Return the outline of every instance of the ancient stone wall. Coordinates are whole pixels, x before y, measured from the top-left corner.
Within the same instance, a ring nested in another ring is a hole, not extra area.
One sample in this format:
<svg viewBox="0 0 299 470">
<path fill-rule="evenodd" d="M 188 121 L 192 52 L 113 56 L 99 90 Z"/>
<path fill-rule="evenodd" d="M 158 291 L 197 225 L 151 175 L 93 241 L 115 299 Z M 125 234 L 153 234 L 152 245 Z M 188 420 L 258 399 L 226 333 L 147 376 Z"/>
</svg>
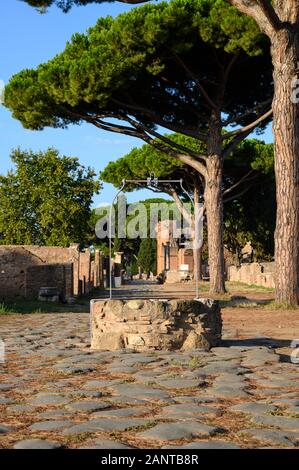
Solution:
<svg viewBox="0 0 299 470">
<path fill-rule="evenodd" d="M 42 264 L 44 265 L 29 266 L 26 271 L 25 290 L 25 297 L 29 299 L 37 299 L 41 287 L 57 287 L 63 300 L 67 299 L 73 296 L 73 268 L 72 264 Z"/>
<path fill-rule="evenodd" d="M 42 287 L 52 287 L 54 280 L 48 277 L 48 272 L 53 274 L 55 281 L 59 275 L 55 273 L 60 271 L 58 268 L 46 268 L 38 274 L 38 270 L 30 269 L 33 267 L 52 265 L 62 265 L 65 278 L 65 297 L 74 296 L 90 292 L 91 288 L 101 285 L 96 283 L 93 273 L 96 270 L 98 274 L 97 279 L 101 283 L 102 275 L 100 271 L 101 267 L 101 254 L 97 255 L 91 269 L 91 258 L 89 250 L 83 253 L 79 251 L 79 246 L 76 244 L 67 248 L 54 246 L 29 246 L 6 245 L 0 246 L 0 300 L 11 299 L 17 297 L 21 297 L 32 296 L 37 289 L 38 284 Z M 36 274 L 36 280 L 33 279 L 33 273 Z M 50 285 L 47 285 L 46 280 L 47 278 Z"/>
<path fill-rule="evenodd" d="M 133 299 L 131 300 L 92 300 L 91 305 L 91 348 L 98 349 L 115 350 L 125 348 L 140 350 L 162 350 L 193 349 L 202 348 L 207 349 L 219 345 L 221 340 L 222 324 L 219 302 L 210 299 L 188 300 L 181 300 Z"/>
<path fill-rule="evenodd" d="M 229 281 L 242 282 L 247 284 L 260 286 L 270 288 L 275 288 L 275 262 L 271 263 L 245 263 L 238 267 L 232 265 L 227 268 L 227 277 Z"/>
</svg>

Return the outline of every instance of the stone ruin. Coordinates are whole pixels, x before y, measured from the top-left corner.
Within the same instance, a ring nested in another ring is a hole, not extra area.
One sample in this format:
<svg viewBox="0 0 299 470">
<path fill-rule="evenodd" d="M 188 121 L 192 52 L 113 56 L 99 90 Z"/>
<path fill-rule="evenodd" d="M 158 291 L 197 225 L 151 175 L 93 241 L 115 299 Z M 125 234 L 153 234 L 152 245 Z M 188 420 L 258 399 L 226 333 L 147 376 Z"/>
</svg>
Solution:
<svg viewBox="0 0 299 470">
<path fill-rule="evenodd" d="M 124 349 L 132 349 L 137 351 L 160 350 L 178 350 L 203 349 L 207 350 L 220 344 L 222 329 L 222 322 L 219 302 L 211 299 L 179 300 L 153 299 L 126 299 L 121 300 L 91 300 L 91 349 L 113 350 Z"/>
</svg>

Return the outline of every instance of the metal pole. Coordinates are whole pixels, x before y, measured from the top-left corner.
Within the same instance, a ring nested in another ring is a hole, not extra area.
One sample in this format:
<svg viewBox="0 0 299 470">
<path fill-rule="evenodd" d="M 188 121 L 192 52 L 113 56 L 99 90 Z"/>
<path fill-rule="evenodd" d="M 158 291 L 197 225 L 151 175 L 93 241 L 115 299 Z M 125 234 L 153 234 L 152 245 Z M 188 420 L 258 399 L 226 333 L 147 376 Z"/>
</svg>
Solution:
<svg viewBox="0 0 299 470">
<path fill-rule="evenodd" d="M 180 181 L 180 185 L 182 190 L 187 196 L 191 202 L 194 210 L 194 230 L 193 243 L 195 243 L 196 233 L 195 226 L 196 228 L 195 219 L 195 212 L 196 210 L 193 198 L 192 198 L 188 192 L 183 186 L 183 181 L 182 178 Z M 199 296 L 199 284 L 198 271 L 196 268 L 195 275 L 195 282 L 196 284 L 195 293 L 197 299 Z M 193 249 L 194 267 L 195 265 L 195 260 L 194 251 Z"/>
<path fill-rule="evenodd" d="M 109 293 L 110 301 L 112 298 L 112 211 L 115 200 L 117 199 L 119 195 L 123 190 L 126 185 L 126 180 L 122 180 L 122 185 L 120 189 L 114 198 L 110 207 L 109 214 Z"/>
</svg>

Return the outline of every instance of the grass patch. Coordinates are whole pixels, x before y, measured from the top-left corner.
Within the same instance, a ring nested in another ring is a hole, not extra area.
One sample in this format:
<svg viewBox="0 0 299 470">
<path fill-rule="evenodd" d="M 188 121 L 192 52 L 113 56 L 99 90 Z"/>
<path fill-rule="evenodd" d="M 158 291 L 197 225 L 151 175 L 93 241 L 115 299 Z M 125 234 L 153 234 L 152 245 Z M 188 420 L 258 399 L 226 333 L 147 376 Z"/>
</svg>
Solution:
<svg viewBox="0 0 299 470">
<path fill-rule="evenodd" d="M 4 303 L 0 303 L 0 314 L 9 314 L 10 312 L 10 310 L 8 306 Z"/>
<path fill-rule="evenodd" d="M 270 411 L 266 413 L 267 415 L 272 416 L 282 417 L 293 418 L 299 418 L 299 413 L 293 413 L 287 409 L 278 409 L 276 410 Z"/>
<path fill-rule="evenodd" d="M 202 366 L 203 365 L 203 361 L 198 357 L 194 357 L 189 360 L 188 366 L 191 370 L 193 369 L 197 369 L 197 368 Z"/>
<path fill-rule="evenodd" d="M 282 302 L 278 302 L 272 301 L 262 306 L 263 309 L 266 310 L 293 310 L 295 311 L 299 309 L 299 307 L 297 306 L 290 305 L 286 303 Z"/>
<path fill-rule="evenodd" d="M 89 303 L 79 303 L 71 305 L 67 304 L 47 302 L 41 302 L 37 300 L 16 299 L 15 301 L 11 302 L 9 301 L 0 303 L 0 314 L 30 314 L 53 313 L 55 312 L 60 313 L 65 313 L 77 311 L 88 312 L 89 310 Z"/>
<path fill-rule="evenodd" d="M 240 282 L 226 281 L 226 285 L 229 291 L 237 291 L 235 290 L 242 291 L 246 291 L 267 292 L 274 292 L 274 290 L 275 289 L 262 286 L 260 286 L 253 284 L 247 284 Z"/>
<path fill-rule="evenodd" d="M 79 434 L 68 436 L 65 439 L 66 446 L 67 445 L 69 445 L 81 443 L 85 441 L 92 436 L 92 433 L 90 432 L 85 432 Z"/>
<path fill-rule="evenodd" d="M 154 427 L 158 424 L 158 421 L 150 421 L 142 425 L 137 426 L 133 426 L 125 430 L 128 432 L 141 432 L 145 431 Z"/>
</svg>

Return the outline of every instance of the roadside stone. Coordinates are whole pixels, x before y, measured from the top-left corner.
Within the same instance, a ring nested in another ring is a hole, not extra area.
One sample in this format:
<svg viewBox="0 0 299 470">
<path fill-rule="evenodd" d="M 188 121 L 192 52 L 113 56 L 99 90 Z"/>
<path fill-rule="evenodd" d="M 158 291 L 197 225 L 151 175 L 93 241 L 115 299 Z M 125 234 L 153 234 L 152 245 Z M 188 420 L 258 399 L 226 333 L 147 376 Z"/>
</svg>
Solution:
<svg viewBox="0 0 299 470">
<path fill-rule="evenodd" d="M 253 348 L 253 349 L 246 352 L 245 355 L 244 359 L 242 360 L 241 364 L 246 367 L 257 367 L 272 363 L 279 362 L 279 355 L 276 355 L 275 352 L 267 348 L 261 347 L 259 348 Z"/>
<path fill-rule="evenodd" d="M 15 387 L 14 386 L 13 384 L 0 383 L 0 391 L 5 391 L 10 390 Z"/>
<path fill-rule="evenodd" d="M 211 440 L 207 441 L 194 441 L 185 445 L 179 446 L 165 446 L 161 448 L 163 449 L 240 449 L 240 447 L 236 444 L 225 441 L 222 441 Z"/>
<path fill-rule="evenodd" d="M 294 388 L 298 388 L 299 386 L 298 382 L 293 381 L 289 380 L 276 380 L 266 379 L 260 378 L 262 379 L 255 379 L 255 385 L 262 388 L 269 388 L 269 389 L 273 388 L 277 388 L 281 390 L 284 389 L 288 388 L 289 389 Z"/>
<path fill-rule="evenodd" d="M 120 418 L 135 417 L 146 414 L 151 412 L 151 409 L 145 407 L 141 408 L 133 407 L 135 408 L 122 408 L 111 410 L 104 411 L 100 411 L 95 413 L 92 413 L 91 418 L 91 419 L 96 418 Z"/>
<path fill-rule="evenodd" d="M 79 364 L 75 366 L 61 365 L 57 364 L 52 367 L 59 372 L 66 374 L 72 375 L 75 374 L 86 374 L 95 370 L 96 370 L 96 366 L 92 365 L 88 365 L 84 364 L 85 365 L 79 365 Z"/>
<path fill-rule="evenodd" d="M 127 396 L 110 396 L 105 399 L 109 401 L 109 403 L 122 405 L 126 404 L 127 405 L 148 405 L 148 400 L 142 400 L 140 399 Z M 171 402 L 173 402 L 173 400 L 168 400 Z"/>
<path fill-rule="evenodd" d="M 80 397 L 85 398 L 83 397 L 96 398 L 101 398 L 103 395 L 103 393 L 98 391 L 86 390 L 81 390 L 74 392 L 73 391 L 70 395 L 73 397 Z"/>
<path fill-rule="evenodd" d="M 217 408 L 194 404 L 177 404 L 163 407 L 161 411 L 157 417 L 162 417 L 172 419 L 179 419 L 184 420 L 189 419 L 193 419 L 197 416 L 208 414 L 213 414 L 213 415 L 217 414 L 218 410 Z"/>
<path fill-rule="evenodd" d="M 217 362 L 211 363 L 201 369 L 201 372 L 209 376 L 210 375 L 216 375 L 224 373 L 234 374 L 238 374 L 239 369 L 239 365 L 234 363 L 226 362 L 219 362 L 221 361 Z"/>
<path fill-rule="evenodd" d="M 67 405 L 66 408 L 72 411 L 91 412 L 92 412 L 105 409 L 110 408 L 110 404 L 104 402 L 90 401 L 77 401 L 79 402 L 74 402 Z"/>
<path fill-rule="evenodd" d="M 10 432 L 11 430 L 11 428 L 7 426 L 3 425 L 0 424 L 0 434 L 5 434 Z"/>
<path fill-rule="evenodd" d="M 29 428 L 30 430 L 35 431 L 47 431 L 49 432 L 54 431 L 58 431 L 74 424 L 70 421 L 64 420 L 56 420 L 54 421 L 43 421 L 32 424 Z"/>
<path fill-rule="evenodd" d="M 63 405 L 68 404 L 70 400 L 69 399 L 57 394 L 52 394 L 41 392 L 36 395 L 31 399 L 27 402 L 31 405 L 40 406 L 59 405 Z"/>
<path fill-rule="evenodd" d="M 282 429 L 285 431 L 294 431 L 298 432 L 299 430 L 299 418 L 295 418 L 279 416 L 252 416 L 251 420 L 255 423 L 260 424 L 267 426 L 274 426 Z"/>
<path fill-rule="evenodd" d="M 56 420 L 65 419 L 69 419 L 73 418 L 74 415 L 68 411 L 58 408 L 60 409 L 53 409 L 41 412 L 38 413 L 38 417 L 40 418 Z"/>
<path fill-rule="evenodd" d="M 243 390 L 242 390 L 233 386 L 219 385 L 215 387 L 214 386 L 209 388 L 208 391 L 210 394 L 220 398 L 248 398 L 248 393 Z"/>
<path fill-rule="evenodd" d="M 113 386 L 122 382 L 122 381 L 118 379 L 116 380 L 91 380 L 85 383 L 82 389 L 93 390 L 95 390 L 99 388 L 108 388 Z"/>
<path fill-rule="evenodd" d="M 127 395 L 130 397 L 154 401 L 168 401 L 169 398 L 171 398 L 168 392 L 167 392 L 149 387 L 141 386 L 134 384 L 122 384 L 114 387 L 113 386 L 113 390 L 115 394 L 123 395 Z"/>
<path fill-rule="evenodd" d="M 90 432 L 90 433 L 102 431 L 103 432 L 109 432 L 124 431 L 132 428 L 146 425 L 152 420 L 148 419 L 134 418 L 136 419 L 94 419 L 87 422 L 75 425 L 63 431 L 63 434 L 66 435 L 80 434 L 86 432 Z"/>
<path fill-rule="evenodd" d="M 204 380 L 194 379 L 188 379 L 181 378 L 177 379 L 173 379 L 157 381 L 156 383 L 162 387 L 168 389 L 182 389 L 197 388 L 202 387 L 206 385 L 206 383 Z"/>
<path fill-rule="evenodd" d="M 63 446 L 61 444 L 46 440 L 38 439 L 26 439 L 28 440 L 23 440 L 18 442 L 14 445 L 14 449 L 37 449 L 35 450 L 42 449 L 59 449 Z"/>
<path fill-rule="evenodd" d="M 5 398 L 0 398 L 0 405 L 8 405 L 14 403 L 14 401 L 8 398 L 7 398 L 3 397 Z"/>
<path fill-rule="evenodd" d="M 36 407 L 34 407 L 30 405 L 22 404 L 18 404 L 20 405 L 14 405 L 7 408 L 7 412 L 12 413 L 22 413 L 33 412 L 35 408 Z"/>
<path fill-rule="evenodd" d="M 209 437 L 215 435 L 216 433 L 223 432 L 223 429 L 216 426 L 210 426 L 202 423 L 198 421 L 190 421 L 183 423 L 165 423 L 159 424 L 152 428 L 146 431 L 137 434 L 136 436 L 142 439 L 146 439 L 160 441 L 168 441 L 182 439 L 184 438 L 189 439 L 195 437 Z"/>
<path fill-rule="evenodd" d="M 116 441 L 104 439 L 103 440 L 97 439 L 99 440 L 92 441 L 92 442 L 81 447 L 78 448 L 81 449 L 105 449 L 109 450 L 118 449 L 132 449 L 132 447 L 130 446 Z"/>
<path fill-rule="evenodd" d="M 239 432 L 240 435 L 244 434 L 249 435 L 253 438 L 262 441 L 267 441 L 271 444 L 282 446 L 298 446 L 294 438 L 294 434 L 282 431 L 250 428 L 251 429 L 245 429 Z M 299 438 L 299 434 L 298 432 L 297 439 Z"/>
<path fill-rule="evenodd" d="M 275 406 L 270 404 L 255 402 L 245 402 L 247 403 L 238 404 L 234 406 L 231 407 L 230 410 L 231 411 L 239 412 L 254 415 L 259 415 L 271 412 L 276 410 L 278 408 Z"/>
</svg>

